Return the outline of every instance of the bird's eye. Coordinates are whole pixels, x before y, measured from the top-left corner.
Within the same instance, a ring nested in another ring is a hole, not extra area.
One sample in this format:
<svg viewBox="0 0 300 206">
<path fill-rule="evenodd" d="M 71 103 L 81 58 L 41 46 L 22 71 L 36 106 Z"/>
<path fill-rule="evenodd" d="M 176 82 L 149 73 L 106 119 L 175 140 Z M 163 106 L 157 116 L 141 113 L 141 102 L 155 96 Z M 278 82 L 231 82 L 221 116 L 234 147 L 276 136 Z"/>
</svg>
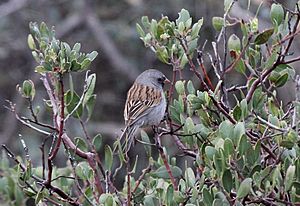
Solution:
<svg viewBox="0 0 300 206">
<path fill-rule="evenodd" d="M 160 77 L 156 80 L 160 83 L 163 84 L 165 80 L 165 77 Z"/>
</svg>

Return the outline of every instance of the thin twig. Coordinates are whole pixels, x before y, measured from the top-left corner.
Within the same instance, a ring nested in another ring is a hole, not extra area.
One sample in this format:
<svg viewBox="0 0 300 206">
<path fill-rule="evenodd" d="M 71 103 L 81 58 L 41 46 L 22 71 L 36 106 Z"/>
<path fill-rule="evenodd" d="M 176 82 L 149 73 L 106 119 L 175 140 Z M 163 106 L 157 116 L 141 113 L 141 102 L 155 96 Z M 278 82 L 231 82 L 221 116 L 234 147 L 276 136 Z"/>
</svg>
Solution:
<svg viewBox="0 0 300 206">
<path fill-rule="evenodd" d="M 132 191 L 132 194 L 134 194 L 138 188 L 141 182 L 147 173 L 149 173 L 151 170 L 152 165 L 149 163 L 147 167 L 144 169 L 143 169 L 142 173 L 137 180 L 135 184 L 135 186 Z"/>
<path fill-rule="evenodd" d="M 157 148 L 163 161 L 169 176 L 172 184 L 176 192 L 178 189 L 178 187 L 176 183 L 175 179 L 173 175 L 169 164 L 167 160 L 167 158 L 164 152 L 160 142 L 160 133 L 159 135 L 156 131 L 155 134 L 154 134 L 156 142 Z"/>
</svg>

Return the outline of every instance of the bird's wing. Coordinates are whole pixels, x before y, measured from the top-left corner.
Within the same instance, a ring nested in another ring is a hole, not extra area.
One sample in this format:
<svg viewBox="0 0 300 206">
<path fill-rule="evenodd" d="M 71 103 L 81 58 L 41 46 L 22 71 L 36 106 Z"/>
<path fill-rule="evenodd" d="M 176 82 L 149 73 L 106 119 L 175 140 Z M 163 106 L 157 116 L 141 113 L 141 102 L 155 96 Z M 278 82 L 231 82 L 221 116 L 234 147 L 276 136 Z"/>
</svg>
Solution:
<svg viewBox="0 0 300 206">
<path fill-rule="evenodd" d="M 162 100 L 162 95 L 161 91 L 155 88 L 135 83 L 130 89 L 128 92 L 127 97 L 124 113 L 124 118 L 127 126 L 134 124 L 134 123 L 142 117 L 149 113 L 149 108 L 155 107 L 155 106 L 159 105 Z"/>
</svg>

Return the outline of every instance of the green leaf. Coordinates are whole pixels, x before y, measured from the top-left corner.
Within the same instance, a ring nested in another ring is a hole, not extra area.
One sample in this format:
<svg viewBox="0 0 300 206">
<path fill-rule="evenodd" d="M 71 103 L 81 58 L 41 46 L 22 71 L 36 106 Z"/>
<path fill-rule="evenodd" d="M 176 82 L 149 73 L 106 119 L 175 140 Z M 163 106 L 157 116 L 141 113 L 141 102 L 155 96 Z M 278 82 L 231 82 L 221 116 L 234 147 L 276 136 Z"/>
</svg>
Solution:
<svg viewBox="0 0 300 206">
<path fill-rule="evenodd" d="M 81 64 L 80 64 L 75 60 L 74 59 L 71 63 L 71 66 L 70 71 L 79 71 L 81 68 Z"/>
<path fill-rule="evenodd" d="M 32 55 L 34 59 L 37 63 L 40 63 L 41 60 L 37 52 L 36 51 L 32 51 Z"/>
<path fill-rule="evenodd" d="M 192 39 L 196 38 L 199 34 L 199 32 L 203 24 L 203 18 L 199 19 L 201 20 L 197 20 L 199 21 L 193 25 L 191 33 L 191 37 Z"/>
<path fill-rule="evenodd" d="M 38 205 L 40 201 L 44 198 L 43 188 L 44 190 L 43 186 L 38 192 L 35 199 L 35 205 Z"/>
<path fill-rule="evenodd" d="M 71 95 L 71 100 L 73 98 L 74 92 L 74 88 L 73 79 L 71 74 L 69 74 L 69 88 Z"/>
<path fill-rule="evenodd" d="M 232 176 L 233 176 L 230 171 L 229 169 L 228 169 L 224 171 L 222 178 L 222 183 L 225 190 L 229 193 L 230 193 L 232 188 L 233 188 L 233 180 Z"/>
<path fill-rule="evenodd" d="M 202 191 L 203 195 L 203 200 L 206 206 L 207 205 L 212 205 L 214 199 L 213 198 L 213 197 L 209 191 L 205 188 L 204 187 Z"/>
<path fill-rule="evenodd" d="M 246 135 L 242 135 L 239 140 L 238 146 L 238 150 L 240 155 L 245 155 L 247 151 L 251 146 L 252 145 L 248 142 L 247 137 Z"/>
<path fill-rule="evenodd" d="M 270 17 L 273 24 L 278 25 L 280 25 L 281 24 L 284 17 L 284 11 L 282 5 L 278 4 L 272 4 L 270 13 Z"/>
<path fill-rule="evenodd" d="M 219 177 L 223 172 L 225 167 L 225 162 L 223 153 L 222 153 L 220 149 L 219 151 L 217 151 L 213 157 L 213 161 L 216 169 L 216 171 Z"/>
<path fill-rule="evenodd" d="M 239 60 L 238 60 L 237 64 L 235 66 L 235 70 L 240 73 L 243 74 L 245 74 L 246 68 L 246 67 L 243 60 L 241 59 Z"/>
<path fill-rule="evenodd" d="M 248 106 L 247 101 L 248 100 L 244 99 L 240 102 L 241 112 L 242 110 L 242 116 L 244 120 L 248 115 Z"/>
<path fill-rule="evenodd" d="M 189 61 L 187 56 L 184 52 L 180 58 L 180 68 L 183 69 L 185 65 L 189 62 Z"/>
<path fill-rule="evenodd" d="M 105 145 L 105 163 L 106 169 L 110 171 L 112 167 L 113 161 L 113 153 L 109 145 Z"/>
<path fill-rule="evenodd" d="M 159 200 L 152 194 L 148 195 L 147 194 L 144 198 L 143 205 L 148 206 L 155 206 L 159 205 Z"/>
<path fill-rule="evenodd" d="M 234 155 L 234 145 L 231 139 L 230 138 L 226 138 L 224 142 L 224 154 L 228 157 L 230 155 Z"/>
<path fill-rule="evenodd" d="M 81 66 L 80 71 L 84 71 L 85 70 L 90 66 L 91 62 L 92 61 L 88 58 L 86 59 L 80 64 Z"/>
<path fill-rule="evenodd" d="M 118 205 L 116 204 L 112 194 L 108 193 L 105 193 L 101 194 L 101 195 L 99 199 L 99 203 L 101 203 L 101 205 L 106 206 L 114 206 Z"/>
<path fill-rule="evenodd" d="M 42 62 L 42 66 L 48 71 L 52 71 L 53 69 L 52 65 L 48 62 Z"/>
<path fill-rule="evenodd" d="M 188 133 L 194 133 L 195 127 L 195 125 L 192 118 L 191 117 L 187 117 L 189 118 L 186 118 L 184 127 L 185 127 Z"/>
<path fill-rule="evenodd" d="M 35 67 L 35 72 L 42 74 L 48 71 L 42 66 L 40 65 Z"/>
<path fill-rule="evenodd" d="M 233 1 L 234 0 L 224 0 L 224 11 L 227 12 L 231 5 Z"/>
<path fill-rule="evenodd" d="M 48 37 L 49 35 L 49 30 L 46 24 L 44 23 L 46 22 L 42 22 L 40 25 L 40 32 L 42 37 Z"/>
<path fill-rule="evenodd" d="M 33 34 L 36 38 L 40 38 L 40 32 L 38 26 L 39 25 L 35 22 L 31 22 L 29 23 L 30 33 Z"/>
<path fill-rule="evenodd" d="M 281 75 L 280 75 L 275 82 L 275 86 L 277 87 L 281 87 L 285 85 L 285 84 L 288 80 L 289 75 L 287 74 L 289 73 L 285 73 Z"/>
<path fill-rule="evenodd" d="M 296 168 L 296 166 L 294 165 L 290 165 L 287 170 L 284 181 L 284 187 L 286 192 L 289 191 L 292 185 L 294 179 Z"/>
<path fill-rule="evenodd" d="M 242 111 L 240 107 L 240 105 L 236 105 L 233 110 L 233 116 L 236 121 L 242 120 L 241 119 L 242 115 Z"/>
<path fill-rule="evenodd" d="M 151 143 L 148 135 L 144 130 L 141 130 L 141 137 L 142 141 L 148 144 L 145 144 L 144 145 L 145 151 L 146 149 L 147 156 L 151 157 L 151 146 L 149 145 L 147 145 L 150 144 Z"/>
<path fill-rule="evenodd" d="M 234 34 L 233 34 L 229 37 L 228 42 L 228 47 L 229 51 L 235 51 L 239 52 L 241 49 L 241 43 L 239 37 Z"/>
<path fill-rule="evenodd" d="M 165 166 L 160 166 L 162 167 L 159 167 L 156 171 L 152 173 L 152 176 L 165 179 L 170 179 L 170 177 L 167 171 Z M 171 166 L 170 164 L 170 169 L 172 174 L 174 178 L 180 177 L 182 175 L 182 171 L 179 167 L 175 166 Z"/>
<path fill-rule="evenodd" d="M 66 107 L 68 113 L 70 114 L 72 111 L 72 116 L 76 118 L 80 118 L 81 117 L 83 112 L 83 107 L 81 103 L 78 107 L 77 105 L 80 103 L 80 98 L 75 91 L 73 94 L 73 99 L 70 90 L 68 90 L 65 95 L 65 101 L 67 106 Z M 73 110 L 77 107 L 77 108 L 73 113 Z"/>
<path fill-rule="evenodd" d="M 184 24 L 185 28 L 188 29 L 191 27 L 192 22 L 192 18 L 189 18 Z"/>
<path fill-rule="evenodd" d="M 185 174 L 185 178 L 186 182 L 189 187 L 194 187 L 195 185 L 196 180 L 195 175 L 192 169 L 190 167 L 186 169 Z"/>
<path fill-rule="evenodd" d="M 25 98 L 31 98 L 29 99 L 33 100 L 35 96 L 35 91 L 34 82 L 33 84 L 32 80 L 26 80 L 23 82 L 22 89 L 22 93 Z"/>
<path fill-rule="evenodd" d="M 36 49 L 36 45 L 33 37 L 31 34 L 29 34 L 27 40 L 28 45 L 31 50 L 32 50 Z"/>
<path fill-rule="evenodd" d="M 261 141 L 259 139 L 255 145 L 253 153 L 253 158 L 255 162 L 260 156 L 261 145 Z"/>
<path fill-rule="evenodd" d="M 196 91 L 193 85 L 193 83 L 190 79 L 187 84 L 187 90 L 189 94 L 195 94 L 195 90 Z"/>
<path fill-rule="evenodd" d="M 87 79 L 86 80 L 85 87 L 87 88 L 86 91 L 83 101 L 83 106 L 85 106 L 87 102 L 91 97 L 93 94 L 96 82 L 96 74 L 94 73 L 90 75 L 89 75 Z"/>
<path fill-rule="evenodd" d="M 234 128 L 233 134 L 233 138 L 234 140 L 238 140 L 242 137 L 241 136 L 245 134 L 245 126 L 243 122 L 240 122 L 236 124 Z"/>
<path fill-rule="evenodd" d="M 98 52 L 96 51 L 92 51 L 92 52 L 86 55 L 86 56 L 90 61 L 90 62 L 94 61 L 94 59 L 98 56 Z"/>
<path fill-rule="evenodd" d="M 212 20 L 212 24 L 214 28 L 217 32 L 220 32 L 221 31 L 223 26 L 224 26 L 224 18 L 222 17 L 213 17 Z"/>
<path fill-rule="evenodd" d="M 102 145 L 102 139 L 103 139 L 101 134 L 97 134 L 93 139 L 92 143 L 94 146 L 97 152 L 98 151 L 99 151 Z"/>
<path fill-rule="evenodd" d="M 237 192 L 237 198 L 240 199 L 244 198 L 245 197 L 250 193 L 252 186 L 252 180 L 251 178 L 248 178 L 244 179 L 241 183 Z"/>
<path fill-rule="evenodd" d="M 178 80 L 175 84 L 175 88 L 177 92 L 179 95 L 183 95 L 185 92 L 185 88 L 184 81 Z"/>
<path fill-rule="evenodd" d="M 251 32 L 255 32 L 255 34 L 258 30 L 258 19 L 259 18 L 255 17 L 254 18 L 250 20 L 250 30 Z"/>
<path fill-rule="evenodd" d="M 172 184 L 171 184 L 167 187 L 166 196 L 167 205 L 173 205 L 174 203 L 174 189 Z"/>
<path fill-rule="evenodd" d="M 188 11 L 186 9 L 182 9 L 179 14 L 179 16 L 176 20 L 176 25 L 178 26 L 181 22 L 184 23 L 189 19 L 190 19 L 190 15 Z"/>
<path fill-rule="evenodd" d="M 220 136 L 224 139 L 228 138 L 232 138 L 232 136 L 231 136 L 233 132 L 234 128 L 232 124 L 229 120 L 226 120 L 222 122 L 219 126 L 219 130 Z"/>
<path fill-rule="evenodd" d="M 138 156 L 137 154 L 134 162 L 134 165 L 131 171 L 129 172 L 133 174 L 137 171 L 136 170 L 138 160 Z"/>
<path fill-rule="evenodd" d="M 77 147 L 82 150 L 85 151 L 87 151 L 87 147 L 88 148 L 86 143 L 84 139 L 80 137 L 75 137 L 74 140 L 76 147 Z"/>
<path fill-rule="evenodd" d="M 89 120 L 91 117 L 93 113 L 94 108 L 96 101 L 96 99 L 97 95 L 95 94 L 93 95 L 91 95 L 86 104 L 86 106 L 88 114 L 87 120 Z"/>
<path fill-rule="evenodd" d="M 140 37 L 144 38 L 145 37 L 145 33 L 141 26 L 137 23 L 136 24 L 136 29 L 138 33 L 140 36 Z"/>
<path fill-rule="evenodd" d="M 79 43 L 75 43 L 72 50 L 76 51 L 78 54 L 81 48 L 81 44 Z"/>
<path fill-rule="evenodd" d="M 206 146 L 205 149 L 205 153 L 207 157 L 211 160 L 213 160 L 213 158 L 215 154 L 217 151 L 214 147 L 210 146 Z"/>
<path fill-rule="evenodd" d="M 158 47 L 156 50 L 156 54 L 159 60 L 163 62 L 164 63 L 168 63 L 169 59 L 169 56 L 167 50 L 164 46 L 160 46 L 162 47 Z"/>
<path fill-rule="evenodd" d="M 141 21 L 144 27 L 147 29 L 150 27 L 150 23 L 148 17 L 147 16 L 143 16 L 141 19 Z"/>
<path fill-rule="evenodd" d="M 257 36 L 254 41 L 255 44 L 260 45 L 266 43 L 272 35 L 274 31 L 274 29 L 272 28 L 270 29 L 268 29 L 264 31 L 257 35 Z"/>
<path fill-rule="evenodd" d="M 159 36 L 157 36 L 157 32 L 158 26 L 157 21 L 154 19 L 151 20 L 150 29 L 151 33 L 153 34 L 155 38 L 159 38 Z"/>
</svg>

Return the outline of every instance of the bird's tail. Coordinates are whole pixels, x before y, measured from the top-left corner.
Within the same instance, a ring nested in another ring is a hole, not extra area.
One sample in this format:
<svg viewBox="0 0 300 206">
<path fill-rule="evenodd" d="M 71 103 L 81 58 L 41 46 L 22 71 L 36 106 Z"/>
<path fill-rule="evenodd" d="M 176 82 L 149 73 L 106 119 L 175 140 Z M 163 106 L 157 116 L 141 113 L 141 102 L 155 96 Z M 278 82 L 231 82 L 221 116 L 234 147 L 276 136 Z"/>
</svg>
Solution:
<svg viewBox="0 0 300 206">
<path fill-rule="evenodd" d="M 129 151 L 132 144 L 134 140 L 134 136 L 138 128 L 139 127 L 132 127 L 126 126 L 124 130 L 120 137 L 121 147 L 122 145 L 122 151 L 126 153 Z"/>
</svg>

